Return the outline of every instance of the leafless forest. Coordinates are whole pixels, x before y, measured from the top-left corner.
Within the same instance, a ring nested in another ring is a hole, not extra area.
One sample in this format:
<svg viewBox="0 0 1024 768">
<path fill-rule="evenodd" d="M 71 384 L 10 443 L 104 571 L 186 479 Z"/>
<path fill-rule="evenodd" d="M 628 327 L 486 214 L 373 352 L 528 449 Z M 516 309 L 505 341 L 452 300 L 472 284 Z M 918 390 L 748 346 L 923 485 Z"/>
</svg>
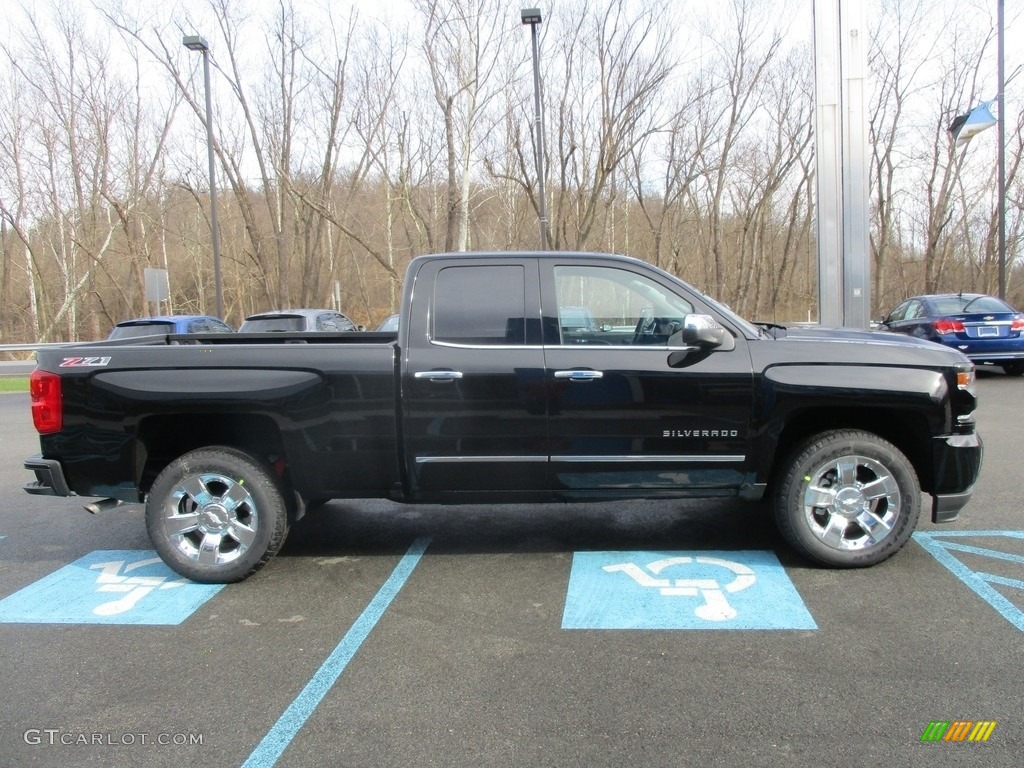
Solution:
<svg viewBox="0 0 1024 768">
<path fill-rule="evenodd" d="M 144 293 L 144 269 L 168 269 L 171 297 L 159 311 L 215 313 L 202 56 L 182 47 L 182 34 L 202 34 L 212 45 L 212 90 L 226 320 L 236 326 L 246 314 L 269 308 L 332 305 L 372 327 L 397 305 L 405 264 L 416 254 L 446 250 L 536 249 L 539 241 L 531 38 L 516 6 L 502 0 L 424 0 L 358 5 L 324 0 L 191 0 L 187 3 L 28 0 L 6 4 L 0 73 L 0 342 L 102 339 L 117 320 L 157 312 Z M 554 249 L 626 252 L 658 264 L 754 319 L 815 320 L 816 290 L 812 4 L 773 0 L 562 0 L 544 5 L 540 38 L 549 242 Z M 875 316 L 916 291 L 998 289 L 996 130 L 955 148 L 947 129 L 953 117 L 997 96 L 996 2 L 880 0 L 869 6 L 872 303 Z M 1006 51 L 1007 299 L 1024 306 L 1024 276 L 1017 262 L 1022 223 L 1020 46 L 1009 44 Z"/>
</svg>

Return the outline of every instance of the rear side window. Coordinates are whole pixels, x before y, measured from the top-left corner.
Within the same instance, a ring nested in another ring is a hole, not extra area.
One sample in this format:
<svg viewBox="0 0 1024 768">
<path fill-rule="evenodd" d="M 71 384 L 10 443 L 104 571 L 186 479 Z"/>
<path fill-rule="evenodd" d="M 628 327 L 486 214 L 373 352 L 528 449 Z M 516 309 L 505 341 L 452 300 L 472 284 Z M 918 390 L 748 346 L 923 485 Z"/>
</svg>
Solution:
<svg viewBox="0 0 1024 768">
<path fill-rule="evenodd" d="M 439 272 L 435 283 L 432 313 L 432 340 L 439 342 L 473 345 L 523 345 L 525 341 L 525 280 L 524 267 L 517 265 L 448 266 Z"/>
</svg>

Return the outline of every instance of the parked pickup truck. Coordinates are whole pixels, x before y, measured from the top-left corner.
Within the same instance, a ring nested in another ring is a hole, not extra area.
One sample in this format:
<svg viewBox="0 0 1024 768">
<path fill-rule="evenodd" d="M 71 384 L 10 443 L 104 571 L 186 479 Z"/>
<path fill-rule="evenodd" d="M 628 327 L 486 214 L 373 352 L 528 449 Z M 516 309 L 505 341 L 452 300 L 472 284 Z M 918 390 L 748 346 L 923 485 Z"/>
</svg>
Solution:
<svg viewBox="0 0 1024 768">
<path fill-rule="evenodd" d="M 779 528 L 793 548 L 821 565 L 870 566 L 896 553 L 917 525 L 924 491 L 931 496 L 932 521 L 952 521 L 968 501 L 982 461 L 982 443 L 975 429 L 975 373 L 971 362 L 956 350 L 904 336 L 847 329 L 788 328 L 750 323 L 678 279 L 641 261 L 621 256 L 558 252 L 445 254 L 417 257 L 408 268 L 397 333 L 168 335 L 133 344 L 106 342 L 40 350 L 31 382 L 32 412 L 42 451 L 25 462 L 36 478 L 24 488 L 28 493 L 101 497 L 91 509 L 144 501 L 147 530 L 160 557 L 179 574 L 199 582 L 240 581 L 265 564 L 280 548 L 291 524 L 330 498 L 380 498 L 419 503 L 543 502 L 734 496 L 756 501 L 770 494 Z"/>
</svg>

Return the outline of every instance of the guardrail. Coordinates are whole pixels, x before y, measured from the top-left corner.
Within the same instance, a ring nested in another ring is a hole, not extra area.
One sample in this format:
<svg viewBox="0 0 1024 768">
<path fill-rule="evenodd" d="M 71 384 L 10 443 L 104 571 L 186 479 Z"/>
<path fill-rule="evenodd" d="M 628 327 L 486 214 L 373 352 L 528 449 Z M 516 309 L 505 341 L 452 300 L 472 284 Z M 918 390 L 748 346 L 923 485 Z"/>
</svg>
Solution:
<svg viewBox="0 0 1024 768">
<path fill-rule="evenodd" d="M 49 343 L 10 344 L 0 344 L 0 352 L 33 352 L 42 348 L 64 346 L 80 342 L 53 342 Z"/>
<path fill-rule="evenodd" d="M 0 378 L 11 378 L 28 376 L 35 367 L 34 353 L 29 359 L 0 360 Z M 15 344 L 0 344 L 0 353 L 11 354 L 23 354 L 27 356 L 43 348 L 50 347 L 65 346 L 67 343 L 55 343 Z"/>
</svg>

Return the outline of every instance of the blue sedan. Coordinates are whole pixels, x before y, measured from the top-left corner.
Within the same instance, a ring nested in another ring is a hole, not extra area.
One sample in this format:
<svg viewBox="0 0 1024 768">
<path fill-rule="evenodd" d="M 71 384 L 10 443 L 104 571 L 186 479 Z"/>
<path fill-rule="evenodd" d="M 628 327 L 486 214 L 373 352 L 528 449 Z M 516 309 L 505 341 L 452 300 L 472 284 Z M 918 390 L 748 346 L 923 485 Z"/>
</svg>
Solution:
<svg viewBox="0 0 1024 768">
<path fill-rule="evenodd" d="M 943 344 L 958 349 L 978 365 L 1000 365 L 1008 375 L 1019 376 L 1024 374 L 1024 313 L 1019 312 L 1002 300 L 985 294 L 961 293 L 917 296 L 904 301 L 879 322 L 883 330 L 911 335 Z"/>
</svg>

